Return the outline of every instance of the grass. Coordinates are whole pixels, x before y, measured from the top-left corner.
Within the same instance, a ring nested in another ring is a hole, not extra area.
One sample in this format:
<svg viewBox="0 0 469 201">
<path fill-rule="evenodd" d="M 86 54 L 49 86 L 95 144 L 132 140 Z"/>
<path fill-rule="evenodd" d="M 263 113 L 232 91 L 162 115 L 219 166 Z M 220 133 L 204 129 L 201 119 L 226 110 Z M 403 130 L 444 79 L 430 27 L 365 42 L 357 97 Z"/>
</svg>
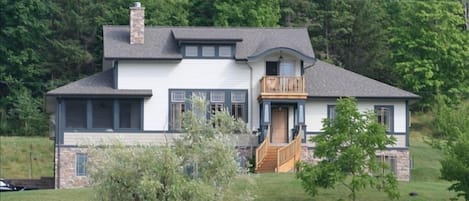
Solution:
<svg viewBox="0 0 469 201">
<path fill-rule="evenodd" d="M 26 178 L 30 178 L 51 177 L 53 176 L 54 156 L 53 143 L 54 142 L 45 137 L 6 137 L 0 136 L 0 178 L 19 179 Z M 30 174 L 30 169 L 32 170 L 31 175 Z"/>
<path fill-rule="evenodd" d="M 440 175 L 439 169 L 442 165 L 438 162 L 442 157 L 441 151 L 434 149 L 424 141 L 433 130 L 427 125 L 431 125 L 432 116 L 427 114 L 419 114 L 413 116 L 413 121 L 410 139 L 411 146 L 410 147 L 411 157 L 414 162 L 414 166 L 411 172 L 411 182 L 399 182 L 399 188 L 402 201 L 441 201 L 456 197 L 456 193 L 447 191 L 450 183 L 439 179 Z M 250 175 L 256 184 L 252 191 L 257 201 L 268 201 L 272 200 L 281 201 L 300 201 L 313 200 L 317 201 L 336 200 L 342 199 L 347 200 L 348 191 L 342 185 L 337 185 L 335 189 L 325 190 L 321 190 L 318 196 L 313 199 L 305 193 L 299 180 L 295 179 L 294 174 L 257 174 Z M 29 164 L 29 145 L 37 146 L 38 152 L 45 156 L 49 157 L 44 163 L 38 164 L 38 168 L 42 164 L 43 173 L 38 173 L 34 172 L 34 175 L 39 174 L 52 175 L 53 155 L 53 148 L 52 142 L 45 138 L 0 137 L 1 141 L 2 165 L 0 170 L 0 175 L 24 175 L 28 172 L 28 168 L 21 168 L 21 164 Z M 29 200 L 42 201 L 60 201 L 64 200 L 73 201 L 84 201 L 93 200 L 93 191 L 90 187 L 81 189 L 65 190 L 44 190 L 32 191 L 0 193 L 0 200 L 31 201 Z M 380 201 L 389 200 L 384 193 L 374 190 L 368 189 L 359 193 L 358 200 L 373 200 Z M 234 190 L 242 193 L 245 179 L 239 179 L 235 181 Z M 409 196 L 409 192 L 416 192 L 420 195 L 413 197 Z M 23 153 L 17 157 L 15 152 Z M 5 174 L 3 170 L 7 170 L 8 174 Z M 20 170 L 11 170 L 18 167 Z M 3 161 L 7 162 L 5 168 Z M 43 145 L 43 149 L 38 147 Z"/>
<path fill-rule="evenodd" d="M 290 173 L 284 174 L 257 174 L 249 176 L 256 181 L 256 186 L 253 191 L 257 201 L 309 201 L 313 200 L 318 201 L 327 201 L 332 200 L 347 199 L 348 191 L 343 187 L 339 185 L 334 189 L 326 190 L 321 190 L 319 195 L 313 199 L 304 192 L 299 180 L 295 179 L 294 174 Z M 64 200 L 71 201 L 86 201 L 93 200 L 93 190 L 90 188 L 81 188 L 83 189 L 63 190 L 42 190 L 34 191 L 12 192 L 0 193 L 0 200 L 31 201 L 60 201 Z M 450 183 L 440 181 L 434 182 L 427 182 L 413 181 L 411 182 L 401 182 L 399 188 L 401 195 L 401 201 L 446 201 L 455 196 L 455 194 L 445 190 Z M 384 201 L 389 200 L 384 193 L 373 190 L 366 190 L 358 194 L 358 200 L 365 200 Z M 413 197 L 408 196 L 409 192 L 416 192 L 420 195 Z M 235 181 L 237 186 L 243 185 L 244 179 Z"/>
</svg>

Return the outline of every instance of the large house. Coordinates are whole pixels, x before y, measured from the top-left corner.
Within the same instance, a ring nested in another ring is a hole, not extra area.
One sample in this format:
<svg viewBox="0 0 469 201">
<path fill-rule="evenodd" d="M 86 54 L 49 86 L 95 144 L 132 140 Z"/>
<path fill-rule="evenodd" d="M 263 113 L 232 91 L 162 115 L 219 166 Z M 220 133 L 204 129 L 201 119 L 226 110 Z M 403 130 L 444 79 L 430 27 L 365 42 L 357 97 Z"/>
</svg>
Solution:
<svg viewBox="0 0 469 201">
<path fill-rule="evenodd" d="M 119 139 L 129 145 L 164 143 L 181 135 L 181 115 L 192 107 L 188 101 L 193 95 L 204 96 L 209 103 L 209 111 L 225 109 L 234 117 L 242 119 L 255 134 L 257 150 L 257 168 L 258 172 L 275 171 L 288 171 L 293 168 L 292 163 L 302 157 L 306 160 L 314 160 L 314 145 L 308 139 L 322 132 L 322 119 L 335 117 L 334 106 L 338 97 L 356 97 L 360 111 L 375 110 L 379 121 L 384 125 L 388 133 L 397 139 L 397 143 L 376 155 L 388 161 L 399 180 L 409 180 L 409 103 L 420 97 L 414 94 L 388 85 L 316 59 L 307 30 L 303 28 L 238 28 L 192 27 L 155 27 L 144 26 L 144 8 L 137 2 L 130 10 L 130 26 L 103 26 L 103 71 L 47 92 L 47 106 L 54 124 L 53 134 L 55 141 L 55 166 L 56 188 L 68 188 L 84 186 L 88 181 L 86 169 L 87 153 L 82 145 L 104 143 L 110 139 Z M 288 152 L 279 159 L 280 149 Z"/>
</svg>

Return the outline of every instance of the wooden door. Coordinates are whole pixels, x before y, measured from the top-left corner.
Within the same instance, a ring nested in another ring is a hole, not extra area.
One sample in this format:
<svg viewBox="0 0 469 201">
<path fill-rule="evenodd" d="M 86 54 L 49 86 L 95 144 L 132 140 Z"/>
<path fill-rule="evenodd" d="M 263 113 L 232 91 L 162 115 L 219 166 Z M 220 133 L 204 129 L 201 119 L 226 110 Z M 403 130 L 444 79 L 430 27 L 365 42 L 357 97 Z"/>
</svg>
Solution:
<svg viewBox="0 0 469 201">
<path fill-rule="evenodd" d="M 272 138 L 272 143 L 287 143 L 288 129 L 288 110 L 285 108 L 280 109 L 278 108 L 272 108 L 272 122 L 271 126 Z"/>
</svg>

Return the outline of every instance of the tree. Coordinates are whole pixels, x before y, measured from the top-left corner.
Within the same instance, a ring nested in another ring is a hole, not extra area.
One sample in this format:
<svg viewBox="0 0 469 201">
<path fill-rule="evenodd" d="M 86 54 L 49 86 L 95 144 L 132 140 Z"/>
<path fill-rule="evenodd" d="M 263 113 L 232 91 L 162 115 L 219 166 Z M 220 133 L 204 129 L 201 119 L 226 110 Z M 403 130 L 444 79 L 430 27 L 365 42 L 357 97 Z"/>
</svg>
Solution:
<svg viewBox="0 0 469 201">
<path fill-rule="evenodd" d="M 209 0 L 211 1 L 203 0 L 196 0 L 191 3 L 190 13 L 191 19 L 191 25 L 200 26 L 233 26 L 237 27 L 241 26 L 262 27 L 270 27 L 277 26 L 280 16 L 279 0 Z"/>
<path fill-rule="evenodd" d="M 350 15 L 352 16 L 349 31 L 344 33 L 342 37 L 336 39 L 336 49 L 333 53 L 337 55 L 337 59 L 344 68 L 368 77 L 389 83 L 393 82 L 392 70 L 389 64 L 389 49 L 387 44 L 389 35 L 388 30 L 387 17 L 388 17 L 383 7 L 383 2 L 367 0 L 361 1 L 350 1 Z"/>
<path fill-rule="evenodd" d="M 202 98 L 193 98 L 192 103 L 192 111 L 184 113 L 184 137 L 175 140 L 174 145 L 167 144 L 162 146 L 137 146 L 131 147 L 120 144 L 116 144 L 109 147 L 96 147 L 91 151 L 90 158 L 92 164 L 90 168 L 92 181 L 95 185 L 97 198 L 102 201 L 109 200 L 169 200 L 173 201 L 192 200 L 196 201 L 215 200 L 252 200 L 249 191 L 249 185 L 244 186 L 245 194 L 236 194 L 231 191 L 232 182 L 237 175 L 238 169 L 235 158 L 235 146 L 230 140 L 231 133 L 243 128 L 223 130 L 229 128 L 236 128 L 239 124 L 225 112 L 215 112 L 210 120 L 206 120 L 207 106 Z"/>
<path fill-rule="evenodd" d="M 458 196 L 464 197 L 466 201 L 469 201 L 469 157 L 467 153 L 469 153 L 469 102 L 466 100 L 454 107 L 449 107 L 445 102 L 443 97 L 437 96 L 434 108 L 433 106 L 435 115 L 434 124 L 437 131 L 434 135 L 437 139 L 432 143 L 438 148 L 444 151 L 445 155 L 443 159 L 440 161 L 442 166 L 441 173 L 442 178 L 449 181 L 454 182 L 448 189 L 459 193 Z"/>
<path fill-rule="evenodd" d="M 386 137 L 385 128 L 376 121 L 375 113 L 369 112 L 362 114 L 358 111 L 355 98 L 344 98 L 337 101 L 336 110 L 337 116 L 333 119 L 323 119 L 323 132 L 310 141 L 316 143 L 315 156 L 324 159 L 316 165 L 305 163 L 298 163 L 299 170 L 296 175 L 301 181 L 303 186 L 308 194 L 314 196 L 318 194 L 318 188 L 334 188 L 335 184 L 339 183 L 345 186 L 351 192 L 349 197 L 355 201 L 357 197 L 357 192 L 367 187 L 370 187 L 385 191 L 391 199 L 399 198 L 399 194 L 397 190 L 397 181 L 392 173 L 384 174 L 378 171 L 383 164 L 377 161 L 375 155 L 377 150 L 385 150 L 387 145 L 393 144 L 395 139 L 391 137 Z"/>
<path fill-rule="evenodd" d="M 458 0 L 453 0 L 449 1 L 411 1 L 413 2 L 404 1 L 394 2 L 389 5 L 392 9 L 391 17 L 392 19 L 390 45 L 392 50 L 391 57 L 393 65 L 396 75 L 400 78 L 399 85 L 424 97 L 419 103 L 425 109 L 429 108 L 432 104 L 436 95 L 440 94 L 447 97 L 451 97 L 451 104 L 457 103 L 461 100 L 468 97 L 469 93 L 469 79 L 466 78 L 469 73 L 469 41 L 469 34 L 463 30 L 464 22 L 462 3 Z"/>
</svg>

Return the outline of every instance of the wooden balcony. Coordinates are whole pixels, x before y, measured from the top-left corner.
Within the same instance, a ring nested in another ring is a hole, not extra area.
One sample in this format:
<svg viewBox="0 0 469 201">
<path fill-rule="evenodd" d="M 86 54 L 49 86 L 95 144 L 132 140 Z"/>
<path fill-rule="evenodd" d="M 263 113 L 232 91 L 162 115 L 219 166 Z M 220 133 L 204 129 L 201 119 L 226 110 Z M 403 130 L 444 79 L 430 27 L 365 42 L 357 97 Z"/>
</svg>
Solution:
<svg viewBox="0 0 469 201">
<path fill-rule="evenodd" d="M 303 76 L 263 76 L 260 81 L 260 94 L 259 99 L 306 99 L 308 95 L 305 90 L 305 81 Z"/>
</svg>

